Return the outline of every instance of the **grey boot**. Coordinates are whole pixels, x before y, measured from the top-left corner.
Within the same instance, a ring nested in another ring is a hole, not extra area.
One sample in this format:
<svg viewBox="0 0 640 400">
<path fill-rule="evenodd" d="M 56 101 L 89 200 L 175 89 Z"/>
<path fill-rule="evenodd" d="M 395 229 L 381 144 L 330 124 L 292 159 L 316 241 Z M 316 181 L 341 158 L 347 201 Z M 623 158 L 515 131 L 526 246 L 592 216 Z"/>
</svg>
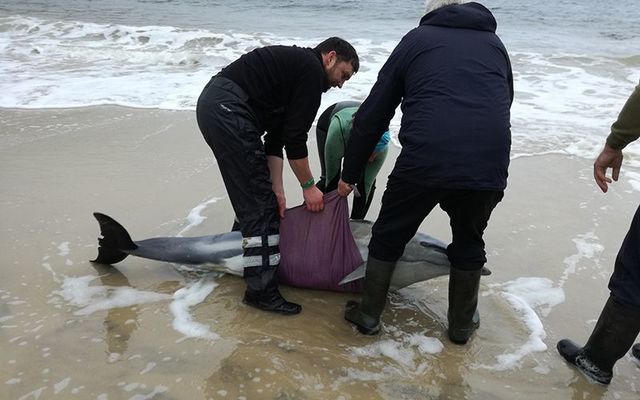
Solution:
<svg viewBox="0 0 640 400">
<path fill-rule="evenodd" d="M 481 269 L 468 271 L 455 268 L 452 265 L 449 280 L 449 306 L 447 315 L 448 319 L 448 334 L 449 338 L 454 344 L 465 345 L 473 333 L 479 326 L 479 314 L 477 310 L 479 285 L 481 274 Z"/>
<path fill-rule="evenodd" d="M 396 263 L 378 260 L 370 256 L 368 256 L 363 294 L 361 304 L 351 300 L 347 303 L 344 317 L 348 321 L 354 324 L 360 332 L 366 335 L 374 335 L 378 333 L 380 329 L 380 317 L 386 303 L 387 295 L 391 279 Z"/>
<path fill-rule="evenodd" d="M 616 302 L 610 297 L 605 305 L 586 345 L 581 348 L 575 343 L 567 338 L 557 342 L 557 350 L 568 362 L 576 366 L 587 377 L 601 384 L 609 384 L 613 375 L 612 371 L 615 363 L 626 354 L 640 331 L 640 310 L 627 308 Z"/>
</svg>

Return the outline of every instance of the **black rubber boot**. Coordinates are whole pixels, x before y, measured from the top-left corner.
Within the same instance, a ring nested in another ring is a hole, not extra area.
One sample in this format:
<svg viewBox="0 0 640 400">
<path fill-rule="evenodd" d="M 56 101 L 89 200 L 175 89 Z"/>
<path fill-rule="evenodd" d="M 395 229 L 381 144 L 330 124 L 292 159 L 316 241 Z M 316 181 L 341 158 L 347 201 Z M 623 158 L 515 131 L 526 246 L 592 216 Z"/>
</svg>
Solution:
<svg viewBox="0 0 640 400">
<path fill-rule="evenodd" d="M 276 272 L 277 268 L 273 267 L 268 268 L 258 267 L 244 268 L 244 278 L 247 285 L 243 300 L 244 303 L 253 307 L 266 311 L 288 315 L 292 315 L 300 313 L 302 307 L 298 304 L 286 301 L 280 293 L 277 287 Z"/>
<path fill-rule="evenodd" d="M 461 345 L 466 344 L 474 331 L 478 329 L 480 320 L 477 309 L 479 285 L 481 274 L 481 269 L 468 271 L 451 267 L 449 282 L 449 290 L 448 294 L 449 302 L 449 306 L 447 315 L 448 319 L 448 335 L 451 342 Z"/>
<path fill-rule="evenodd" d="M 367 262 L 363 295 L 361 302 L 351 301 L 347 303 L 344 317 L 348 321 L 355 325 L 362 334 L 369 335 L 375 335 L 381 330 L 380 317 L 385 306 L 391 279 L 396 263 L 378 260 L 369 255 Z"/>
<path fill-rule="evenodd" d="M 637 343 L 633 345 L 632 350 L 632 354 L 639 362 L 640 360 L 640 343 Z"/>
<path fill-rule="evenodd" d="M 557 343 L 557 350 L 568 362 L 576 366 L 578 370 L 595 382 L 602 384 L 609 384 L 613 375 L 613 367 L 617 360 L 623 357 L 629 349 L 640 331 L 640 312 L 623 306 L 609 298 L 605 305 L 586 345 L 582 348 L 569 339 L 563 339 Z"/>
</svg>

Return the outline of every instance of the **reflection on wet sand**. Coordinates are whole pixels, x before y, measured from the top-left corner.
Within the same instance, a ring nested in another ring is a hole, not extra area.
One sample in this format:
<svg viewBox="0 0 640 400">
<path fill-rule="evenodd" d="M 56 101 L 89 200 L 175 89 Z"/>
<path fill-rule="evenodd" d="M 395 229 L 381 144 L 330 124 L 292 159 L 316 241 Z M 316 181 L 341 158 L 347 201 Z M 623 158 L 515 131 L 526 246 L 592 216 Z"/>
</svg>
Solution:
<svg viewBox="0 0 640 400">
<path fill-rule="evenodd" d="M 105 331 L 105 341 L 107 345 L 107 355 L 108 361 L 113 362 L 124 356 L 128 348 L 128 343 L 132 335 L 139 327 L 139 316 L 140 314 L 139 305 L 111 308 L 107 312 L 103 324 Z M 97 272 L 99 278 L 103 286 L 110 287 L 132 287 L 127 277 L 121 271 L 111 266 L 90 263 Z M 181 287 L 180 282 L 174 281 L 167 281 L 159 284 L 154 291 L 160 293 L 171 294 Z"/>
<path fill-rule="evenodd" d="M 103 324 L 105 329 L 105 342 L 107 343 L 108 359 L 114 361 L 126 353 L 128 346 L 128 342 L 132 334 L 139 326 L 138 318 L 139 316 L 138 306 L 128 306 L 126 307 L 112 308 L 107 311 Z M 91 264 L 98 273 L 99 279 L 104 286 L 113 287 L 125 286 L 131 287 L 129 281 L 125 275 L 115 268 L 97 264 Z"/>
<path fill-rule="evenodd" d="M 571 390 L 571 400 L 596 400 L 603 399 L 609 388 L 605 386 L 593 383 L 580 373 L 576 371 L 575 378 L 569 382 L 568 386 Z M 611 390 L 611 396 L 615 398 L 616 396 L 615 392 Z"/>
</svg>

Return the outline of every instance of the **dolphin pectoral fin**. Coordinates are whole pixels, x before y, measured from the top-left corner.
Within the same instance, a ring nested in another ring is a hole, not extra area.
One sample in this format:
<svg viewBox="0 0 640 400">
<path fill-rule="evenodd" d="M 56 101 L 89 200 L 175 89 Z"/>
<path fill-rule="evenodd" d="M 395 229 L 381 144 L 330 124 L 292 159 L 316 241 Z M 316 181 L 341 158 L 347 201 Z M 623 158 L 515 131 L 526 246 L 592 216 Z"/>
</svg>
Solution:
<svg viewBox="0 0 640 400">
<path fill-rule="evenodd" d="M 343 285 L 347 283 L 351 282 L 364 278 L 366 270 L 366 263 L 362 263 L 359 267 L 349 274 L 342 279 L 339 283 L 339 285 Z"/>
<path fill-rule="evenodd" d="M 490 270 L 486 267 L 482 267 L 481 271 L 481 275 L 483 276 L 487 276 L 492 274 L 492 271 Z"/>
</svg>

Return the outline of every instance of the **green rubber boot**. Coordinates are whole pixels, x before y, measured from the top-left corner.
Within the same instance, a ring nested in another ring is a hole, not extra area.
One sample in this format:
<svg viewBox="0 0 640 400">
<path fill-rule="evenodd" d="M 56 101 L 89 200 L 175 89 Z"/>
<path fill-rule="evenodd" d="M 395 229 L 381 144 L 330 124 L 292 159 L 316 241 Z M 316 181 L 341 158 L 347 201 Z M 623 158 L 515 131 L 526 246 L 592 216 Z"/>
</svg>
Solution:
<svg viewBox="0 0 640 400">
<path fill-rule="evenodd" d="M 591 335 L 584 347 L 579 346 L 569 339 L 563 339 L 557 343 L 557 350 L 567 361 L 577 367 L 580 372 L 595 382 L 606 385 L 610 383 L 613 376 L 613 367 L 616 362 L 625 355 L 632 345 L 640 330 L 640 310 L 627 308 L 609 298 L 603 309 Z"/>
<path fill-rule="evenodd" d="M 348 321 L 355 325 L 362 334 L 369 335 L 375 335 L 381 330 L 380 317 L 385 306 L 391 279 L 396 263 L 378 260 L 370 256 L 367 261 L 364 289 L 361 303 L 352 300 L 347 303 L 344 317 Z"/>
<path fill-rule="evenodd" d="M 474 331 L 478 329 L 480 321 L 479 314 L 477 310 L 479 285 L 481 274 L 481 269 L 468 271 L 451 267 L 449 282 L 449 306 L 447 315 L 448 319 L 448 335 L 451 342 L 460 345 L 466 344 Z"/>
</svg>

